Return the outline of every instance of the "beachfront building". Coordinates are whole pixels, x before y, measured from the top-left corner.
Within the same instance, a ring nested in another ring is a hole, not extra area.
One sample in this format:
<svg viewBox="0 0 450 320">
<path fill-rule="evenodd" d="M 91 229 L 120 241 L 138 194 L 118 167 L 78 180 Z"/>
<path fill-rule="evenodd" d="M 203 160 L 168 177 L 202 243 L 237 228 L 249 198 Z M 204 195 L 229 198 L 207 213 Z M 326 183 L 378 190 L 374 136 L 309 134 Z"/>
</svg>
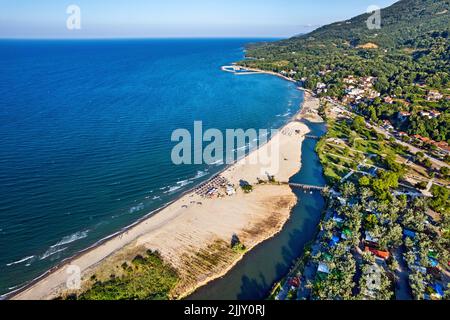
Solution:
<svg viewBox="0 0 450 320">
<path fill-rule="evenodd" d="M 226 193 L 228 196 L 232 196 L 232 195 L 236 194 L 236 191 L 234 187 L 230 185 L 227 185 L 226 188 Z"/>
</svg>

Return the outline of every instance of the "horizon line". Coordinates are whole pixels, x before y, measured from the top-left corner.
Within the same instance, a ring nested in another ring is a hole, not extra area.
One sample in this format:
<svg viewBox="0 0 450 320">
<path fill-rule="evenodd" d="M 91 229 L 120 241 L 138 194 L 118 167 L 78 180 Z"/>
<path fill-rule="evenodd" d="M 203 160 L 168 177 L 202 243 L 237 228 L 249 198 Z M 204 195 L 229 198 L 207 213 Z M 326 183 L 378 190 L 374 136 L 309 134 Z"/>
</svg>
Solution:
<svg viewBox="0 0 450 320">
<path fill-rule="evenodd" d="M 270 36 L 264 37 L 266 36 L 185 36 L 187 37 L 181 36 L 173 37 L 169 36 L 165 37 L 164 36 L 158 37 L 141 37 L 137 36 L 135 37 L 131 36 L 115 37 L 77 37 L 73 38 L 65 37 L 0 37 L 0 41 L 5 40 L 67 40 L 71 41 L 86 40 L 168 40 L 197 39 L 263 39 L 273 39 L 277 40 L 282 39 L 286 39 L 297 36 L 295 35 L 291 36 L 283 37 Z M 303 34 L 302 32 L 297 35 Z"/>
</svg>

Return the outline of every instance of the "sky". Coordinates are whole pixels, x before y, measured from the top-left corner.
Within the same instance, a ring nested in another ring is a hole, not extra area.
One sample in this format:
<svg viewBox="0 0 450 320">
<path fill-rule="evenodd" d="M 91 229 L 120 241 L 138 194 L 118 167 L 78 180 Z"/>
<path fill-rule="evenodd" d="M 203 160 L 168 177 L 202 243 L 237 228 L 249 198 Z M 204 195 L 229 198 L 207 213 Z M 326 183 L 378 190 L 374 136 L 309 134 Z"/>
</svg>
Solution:
<svg viewBox="0 0 450 320">
<path fill-rule="evenodd" d="M 385 7 L 393 4 L 397 0 L 220 0 L 53 0 L 0 0 L 0 38 L 137 38 L 228 37 L 242 37 L 283 38 L 310 31 L 322 25 L 347 19 L 365 12 L 370 5 Z M 79 15 L 67 12 L 68 6 L 75 5 L 79 10 Z M 71 28 L 66 27 L 69 19 Z"/>
</svg>

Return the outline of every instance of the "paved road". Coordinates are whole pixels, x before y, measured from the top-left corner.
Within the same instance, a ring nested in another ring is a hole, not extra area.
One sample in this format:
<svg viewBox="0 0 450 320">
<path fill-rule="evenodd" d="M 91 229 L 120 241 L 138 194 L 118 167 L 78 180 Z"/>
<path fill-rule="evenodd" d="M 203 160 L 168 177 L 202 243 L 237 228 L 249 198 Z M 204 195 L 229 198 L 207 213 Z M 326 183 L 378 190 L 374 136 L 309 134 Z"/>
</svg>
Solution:
<svg viewBox="0 0 450 320">
<path fill-rule="evenodd" d="M 411 291 L 409 284 L 409 280 L 408 275 L 409 277 L 408 269 L 403 257 L 403 253 L 404 251 L 402 247 L 395 249 L 393 253 L 395 258 L 399 264 L 399 268 L 396 273 L 397 280 L 395 286 L 395 295 L 397 300 L 412 300 Z"/>
<path fill-rule="evenodd" d="M 397 143 L 408 148 L 411 153 L 415 154 L 419 152 L 422 152 L 425 156 L 427 158 L 431 161 L 432 164 L 439 169 L 444 166 L 450 168 L 450 166 L 444 162 L 440 160 L 428 155 L 425 150 L 416 147 L 412 145 L 402 141 L 396 138 L 395 136 L 381 128 L 377 126 L 375 126 L 371 124 L 366 121 L 366 124 L 377 132 L 382 134 L 389 138 L 394 138 L 396 142 Z"/>
</svg>

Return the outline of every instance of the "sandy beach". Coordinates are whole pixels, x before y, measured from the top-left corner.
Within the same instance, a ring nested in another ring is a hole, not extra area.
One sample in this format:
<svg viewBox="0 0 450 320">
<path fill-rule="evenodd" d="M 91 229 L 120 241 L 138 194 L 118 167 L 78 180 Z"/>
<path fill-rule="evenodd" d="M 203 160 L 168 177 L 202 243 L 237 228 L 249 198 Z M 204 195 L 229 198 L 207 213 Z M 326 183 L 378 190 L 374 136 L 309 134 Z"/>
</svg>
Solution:
<svg viewBox="0 0 450 320">
<path fill-rule="evenodd" d="M 244 256 L 233 251 L 229 246 L 232 237 L 235 233 L 250 251 L 256 245 L 278 233 L 289 217 L 291 209 L 296 204 L 297 199 L 289 186 L 281 183 L 260 183 L 268 180 L 268 176 L 273 175 L 277 182 L 287 182 L 300 168 L 301 144 L 309 129 L 300 119 L 317 120 L 318 100 L 305 91 L 305 99 L 303 107 L 269 142 L 253 151 L 249 155 L 230 166 L 220 174 L 221 179 L 226 179 L 227 183 L 235 186 L 236 194 L 229 196 L 223 193 L 221 197 L 205 197 L 194 190 L 186 194 L 160 211 L 101 244 L 68 261 L 34 283 L 24 288 L 10 298 L 15 299 L 51 299 L 67 293 L 66 282 L 69 276 L 67 272 L 69 265 L 79 266 L 82 274 L 82 282 L 84 286 L 89 285 L 89 277 L 94 273 L 100 278 L 109 274 L 116 265 L 133 258 L 136 254 L 147 249 L 158 250 L 164 260 L 172 265 L 180 274 L 180 281 L 173 293 L 173 298 L 182 298 L 197 288 L 218 277 L 222 276 Z M 276 156 L 279 166 L 271 171 L 259 163 L 250 162 L 253 156 L 257 158 L 275 149 L 275 142 L 280 146 Z M 253 185 L 254 189 L 251 193 L 244 193 L 239 186 L 243 180 Z M 215 257 L 214 262 L 197 257 L 206 255 Z"/>
</svg>

